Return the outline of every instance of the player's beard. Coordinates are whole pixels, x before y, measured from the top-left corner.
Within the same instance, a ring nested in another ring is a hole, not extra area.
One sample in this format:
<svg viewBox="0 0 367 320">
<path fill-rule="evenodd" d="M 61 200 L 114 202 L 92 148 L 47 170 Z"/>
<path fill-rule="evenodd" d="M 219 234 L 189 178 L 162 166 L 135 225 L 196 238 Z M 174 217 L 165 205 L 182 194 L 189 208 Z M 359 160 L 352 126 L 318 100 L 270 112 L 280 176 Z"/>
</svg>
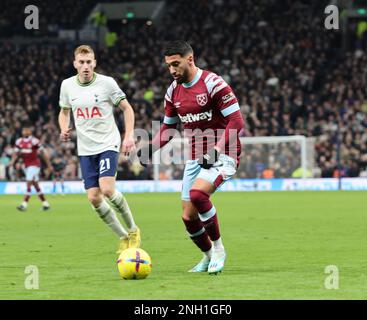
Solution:
<svg viewBox="0 0 367 320">
<path fill-rule="evenodd" d="M 189 70 L 187 69 L 185 69 L 182 75 L 183 76 L 178 77 L 176 80 L 178 84 L 180 84 L 189 82 L 188 80 L 189 74 Z"/>
</svg>

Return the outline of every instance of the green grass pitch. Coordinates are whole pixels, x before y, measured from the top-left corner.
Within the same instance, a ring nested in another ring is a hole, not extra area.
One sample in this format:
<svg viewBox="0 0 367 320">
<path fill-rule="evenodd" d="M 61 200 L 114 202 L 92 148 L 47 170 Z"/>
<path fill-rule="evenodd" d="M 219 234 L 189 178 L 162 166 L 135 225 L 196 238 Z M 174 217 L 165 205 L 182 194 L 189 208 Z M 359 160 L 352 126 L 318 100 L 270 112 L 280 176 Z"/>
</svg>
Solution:
<svg viewBox="0 0 367 320">
<path fill-rule="evenodd" d="M 123 280 L 119 278 L 116 262 L 117 239 L 90 208 L 85 195 L 47 196 L 52 208 L 49 212 L 42 212 L 40 201 L 33 195 L 27 212 L 20 213 L 14 208 L 21 202 L 22 196 L 0 196 L 0 299 L 231 299 L 367 299 L 367 216 L 365 192 L 265 192 L 261 193 L 218 193 L 212 199 L 218 211 L 223 240 L 228 256 L 224 271 L 220 275 L 192 274 L 187 272 L 202 256 L 188 238 L 181 221 L 180 194 L 126 194 L 127 198 L 142 232 L 143 248 L 152 256 L 153 272 L 146 280 Z M 26 290 L 24 284 L 26 277 L 25 268 L 29 265 L 36 265 L 39 271 L 39 290 Z M 336 265 L 339 271 L 339 289 L 326 289 L 324 283 L 328 275 L 324 272 L 327 265 Z"/>
</svg>

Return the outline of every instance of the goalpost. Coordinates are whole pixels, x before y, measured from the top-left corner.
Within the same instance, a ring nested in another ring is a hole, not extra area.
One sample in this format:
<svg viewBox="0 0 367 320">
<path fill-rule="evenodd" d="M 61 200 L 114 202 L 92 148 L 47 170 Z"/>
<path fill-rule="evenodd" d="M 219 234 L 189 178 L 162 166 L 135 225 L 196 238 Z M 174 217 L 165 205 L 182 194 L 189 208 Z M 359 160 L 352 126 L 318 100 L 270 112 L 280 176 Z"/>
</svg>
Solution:
<svg viewBox="0 0 367 320">
<path fill-rule="evenodd" d="M 247 166 L 246 160 L 251 163 L 255 162 L 259 164 L 260 170 L 270 168 L 274 171 L 275 175 L 274 178 L 309 178 L 313 176 L 314 166 L 314 151 L 315 139 L 299 135 L 295 135 L 291 136 L 274 136 L 252 137 L 240 138 L 242 149 L 241 161 L 239 169 L 239 173 L 241 174 L 241 166 Z M 260 153 L 260 157 L 256 156 Z M 264 169 L 260 167 L 264 165 Z M 252 178 L 260 178 L 256 177 L 252 176 Z"/>
<path fill-rule="evenodd" d="M 246 179 L 269 178 L 308 178 L 313 177 L 315 159 L 315 139 L 299 135 L 292 136 L 274 136 L 252 137 L 241 137 L 240 140 L 242 146 L 242 150 L 239 168 L 234 178 Z M 181 180 L 185 164 L 189 150 L 187 139 L 181 138 L 174 138 L 165 146 L 160 151 L 155 153 L 153 159 L 154 180 Z"/>
</svg>

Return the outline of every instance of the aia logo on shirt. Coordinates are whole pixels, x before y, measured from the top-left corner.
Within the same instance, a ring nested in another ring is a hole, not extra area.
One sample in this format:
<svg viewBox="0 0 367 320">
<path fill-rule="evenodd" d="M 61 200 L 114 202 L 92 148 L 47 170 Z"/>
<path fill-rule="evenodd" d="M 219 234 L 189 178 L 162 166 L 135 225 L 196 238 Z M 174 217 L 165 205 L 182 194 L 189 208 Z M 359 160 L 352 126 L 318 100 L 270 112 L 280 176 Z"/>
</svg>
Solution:
<svg viewBox="0 0 367 320">
<path fill-rule="evenodd" d="M 79 119 L 81 118 L 86 119 L 90 119 L 100 117 L 102 117 L 102 115 L 98 107 L 96 106 L 91 109 L 91 110 L 87 107 L 86 107 L 83 112 L 83 109 L 79 107 L 76 110 L 76 118 Z"/>
<path fill-rule="evenodd" d="M 196 99 L 197 103 L 201 106 L 205 106 L 206 105 L 208 101 L 208 97 L 206 93 L 204 93 L 196 95 Z"/>
</svg>

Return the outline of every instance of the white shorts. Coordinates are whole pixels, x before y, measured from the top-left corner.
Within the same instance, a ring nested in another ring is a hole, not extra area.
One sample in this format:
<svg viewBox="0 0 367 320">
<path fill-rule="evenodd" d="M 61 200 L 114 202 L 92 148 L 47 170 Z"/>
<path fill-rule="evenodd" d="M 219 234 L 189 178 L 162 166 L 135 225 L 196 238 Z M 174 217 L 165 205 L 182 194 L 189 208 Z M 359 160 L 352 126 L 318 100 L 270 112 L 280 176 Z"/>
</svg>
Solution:
<svg viewBox="0 0 367 320">
<path fill-rule="evenodd" d="M 26 181 L 39 181 L 39 179 L 40 167 L 34 166 L 30 166 L 26 168 L 25 169 Z"/>
<path fill-rule="evenodd" d="M 221 154 L 217 162 L 209 169 L 205 169 L 201 168 L 196 160 L 188 160 L 185 166 L 183 178 L 182 193 L 181 199 L 186 201 L 190 201 L 190 197 L 189 193 L 192 186 L 195 180 L 199 178 L 203 179 L 213 184 L 216 188 L 220 187 L 223 183 L 233 177 L 236 172 L 237 167 L 234 159 L 226 155 Z"/>
</svg>

